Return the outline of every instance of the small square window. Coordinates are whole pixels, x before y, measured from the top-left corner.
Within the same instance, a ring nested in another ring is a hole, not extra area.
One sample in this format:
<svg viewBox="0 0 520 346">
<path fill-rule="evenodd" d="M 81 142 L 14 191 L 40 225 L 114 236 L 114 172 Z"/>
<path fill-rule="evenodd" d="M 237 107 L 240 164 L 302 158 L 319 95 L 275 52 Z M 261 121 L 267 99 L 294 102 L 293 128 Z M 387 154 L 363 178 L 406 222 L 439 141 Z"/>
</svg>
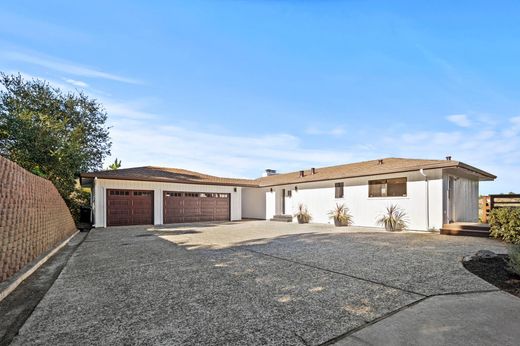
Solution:
<svg viewBox="0 0 520 346">
<path fill-rule="evenodd" d="M 335 198 L 343 198 L 344 196 L 344 183 L 335 183 Z"/>
</svg>

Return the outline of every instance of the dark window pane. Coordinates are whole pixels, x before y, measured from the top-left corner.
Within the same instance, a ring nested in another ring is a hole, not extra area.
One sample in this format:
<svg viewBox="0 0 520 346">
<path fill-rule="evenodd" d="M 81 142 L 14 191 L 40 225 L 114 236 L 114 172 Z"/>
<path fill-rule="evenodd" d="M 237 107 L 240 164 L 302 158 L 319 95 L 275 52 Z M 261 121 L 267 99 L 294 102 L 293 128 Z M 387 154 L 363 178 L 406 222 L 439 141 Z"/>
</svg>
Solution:
<svg viewBox="0 0 520 346">
<path fill-rule="evenodd" d="M 343 198 L 344 196 L 344 183 L 336 183 L 335 186 L 335 198 Z"/>
<path fill-rule="evenodd" d="M 394 179 L 388 179 L 387 182 L 387 196 L 395 197 L 400 196 L 406 196 L 407 194 L 407 182 L 406 178 L 398 178 Z"/>
<path fill-rule="evenodd" d="M 369 181 L 369 197 L 381 197 L 386 196 L 386 180 L 372 180 L 374 181 Z"/>
</svg>

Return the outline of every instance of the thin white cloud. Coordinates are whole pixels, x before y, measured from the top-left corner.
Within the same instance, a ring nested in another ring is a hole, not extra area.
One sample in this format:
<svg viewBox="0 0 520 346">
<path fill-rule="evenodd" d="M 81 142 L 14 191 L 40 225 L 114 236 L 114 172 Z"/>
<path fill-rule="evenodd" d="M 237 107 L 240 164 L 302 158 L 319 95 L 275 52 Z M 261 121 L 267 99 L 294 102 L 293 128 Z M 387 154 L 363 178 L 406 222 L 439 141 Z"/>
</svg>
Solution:
<svg viewBox="0 0 520 346">
<path fill-rule="evenodd" d="M 38 54 L 29 54 L 16 51 L 6 51 L 0 54 L 1 58 L 13 61 L 20 62 L 47 68 L 59 72 L 77 76 L 103 79 L 132 84 L 139 84 L 139 81 L 98 70 L 69 62 Z"/>
<path fill-rule="evenodd" d="M 30 73 L 19 71 L 15 71 L 12 70 L 7 72 L 12 75 L 16 75 L 20 74 L 25 80 L 35 80 L 35 79 L 44 81 L 48 83 L 52 87 L 61 89 L 62 91 L 71 92 L 75 92 L 74 88 L 70 85 L 50 78 L 40 77 L 42 76 L 32 74 Z"/>
<path fill-rule="evenodd" d="M 89 85 L 85 82 L 78 80 L 64 78 L 63 80 L 68 83 L 74 86 L 82 88 L 87 88 L 88 86 Z"/>
<path fill-rule="evenodd" d="M 306 128 L 305 132 L 306 134 L 315 135 L 326 135 L 337 136 L 341 136 L 345 134 L 345 130 L 343 126 L 337 126 L 332 128 L 326 129 L 322 128 L 318 126 L 310 126 Z"/>
<path fill-rule="evenodd" d="M 515 137 L 519 135 L 520 135 L 520 116 L 516 117 L 513 117 L 509 119 L 510 125 L 511 126 L 503 131 L 503 135 L 508 138 Z"/>
<path fill-rule="evenodd" d="M 142 102 L 120 102 L 109 99 L 105 97 L 98 97 L 99 101 L 103 104 L 110 118 L 111 117 L 115 117 L 116 119 L 133 120 L 148 120 L 158 118 L 159 116 L 153 113 L 142 110 L 143 106 Z"/>
<path fill-rule="evenodd" d="M 89 34 L 76 30 L 72 27 L 58 25 L 48 20 L 33 18 L 29 15 L 24 15 L 9 11 L 4 7 L 0 13 L 0 30 L 1 36 L 7 37 L 7 35 L 45 42 L 53 41 L 68 42 L 73 42 L 76 44 L 89 44 L 94 40 Z"/>
<path fill-rule="evenodd" d="M 450 115 L 446 117 L 447 120 L 461 127 L 469 127 L 471 126 L 471 122 L 468 116 L 464 114 L 453 114 L 455 115 Z"/>
<path fill-rule="evenodd" d="M 514 117 L 510 118 L 510 122 L 514 124 L 516 126 L 520 126 L 520 116 L 516 116 L 518 117 Z"/>
</svg>

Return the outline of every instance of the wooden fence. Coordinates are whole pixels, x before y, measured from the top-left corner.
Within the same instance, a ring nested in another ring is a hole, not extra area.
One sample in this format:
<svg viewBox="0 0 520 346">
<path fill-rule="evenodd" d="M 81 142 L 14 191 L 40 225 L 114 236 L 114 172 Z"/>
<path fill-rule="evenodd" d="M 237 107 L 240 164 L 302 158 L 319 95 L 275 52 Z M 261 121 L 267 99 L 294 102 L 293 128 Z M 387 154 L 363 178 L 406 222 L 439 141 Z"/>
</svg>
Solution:
<svg viewBox="0 0 520 346">
<path fill-rule="evenodd" d="M 491 210 L 495 208 L 512 207 L 520 207 L 520 194 L 497 194 L 499 195 L 481 196 L 479 202 L 479 206 L 480 210 L 479 215 L 481 222 L 486 223 L 489 221 L 489 214 Z"/>
<path fill-rule="evenodd" d="M 509 207 L 520 207 L 520 194 L 502 194 L 500 195 L 490 195 L 490 211 L 494 208 Z"/>
</svg>

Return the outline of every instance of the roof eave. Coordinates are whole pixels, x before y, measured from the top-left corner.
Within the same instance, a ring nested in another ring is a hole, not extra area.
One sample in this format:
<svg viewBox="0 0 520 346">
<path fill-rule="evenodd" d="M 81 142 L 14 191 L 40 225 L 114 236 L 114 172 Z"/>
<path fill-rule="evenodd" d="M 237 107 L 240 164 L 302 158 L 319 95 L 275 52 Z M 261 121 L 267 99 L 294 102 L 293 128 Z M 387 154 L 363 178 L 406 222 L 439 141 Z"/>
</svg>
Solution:
<svg viewBox="0 0 520 346">
<path fill-rule="evenodd" d="M 237 183 L 227 182 L 219 182 L 197 181 L 185 181 L 168 179 L 154 178 L 156 179 L 148 178 L 124 177 L 108 177 L 98 176 L 91 173 L 81 174 L 80 177 L 85 178 L 96 178 L 106 180 L 112 180 L 135 181 L 157 182 L 166 183 L 188 184 L 191 185 L 206 185 L 223 186 L 246 187 L 259 187 L 258 185 L 254 184 Z"/>
<path fill-rule="evenodd" d="M 263 188 L 278 186 L 292 184 L 310 183 L 319 182 L 338 180 L 345 179 L 360 178 L 372 176 L 378 176 L 392 174 L 413 172 L 417 171 L 422 168 L 409 168 L 411 169 L 399 170 L 394 170 L 386 172 L 376 173 L 371 173 L 351 175 L 344 175 L 336 177 L 330 178 L 317 179 L 302 181 L 295 180 L 283 183 L 269 184 L 264 185 L 260 184 L 259 186 Z M 426 170 L 437 169 L 445 168 L 446 167 L 422 167 Z"/>
<path fill-rule="evenodd" d="M 479 175 L 479 180 L 486 181 L 491 181 L 496 180 L 497 176 L 485 171 L 464 163 L 463 162 L 459 162 L 457 166 L 459 168 L 465 169 L 473 172 Z"/>
<path fill-rule="evenodd" d="M 490 181 L 496 179 L 496 176 L 492 174 L 461 162 L 453 161 L 453 163 L 441 164 L 434 164 L 432 165 L 411 167 L 407 169 L 392 170 L 390 171 L 378 173 L 371 173 L 351 175 L 344 175 L 336 177 L 319 179 L 305 180 L 294 180 L 281 183 L 267 184 L 259 184 L 259 187 L 266 188 L 285 185 L 296 184 L 320 182 L 347 179 L 367 177 L 372 176 L 377 176 L 400 173 L 407 173 L 417 171 L 421 169 L 427 170 L 451 168 L 463 168 L 471 171 L 475 173 L 479 176 L 479 180 Z"/>
</svg>

